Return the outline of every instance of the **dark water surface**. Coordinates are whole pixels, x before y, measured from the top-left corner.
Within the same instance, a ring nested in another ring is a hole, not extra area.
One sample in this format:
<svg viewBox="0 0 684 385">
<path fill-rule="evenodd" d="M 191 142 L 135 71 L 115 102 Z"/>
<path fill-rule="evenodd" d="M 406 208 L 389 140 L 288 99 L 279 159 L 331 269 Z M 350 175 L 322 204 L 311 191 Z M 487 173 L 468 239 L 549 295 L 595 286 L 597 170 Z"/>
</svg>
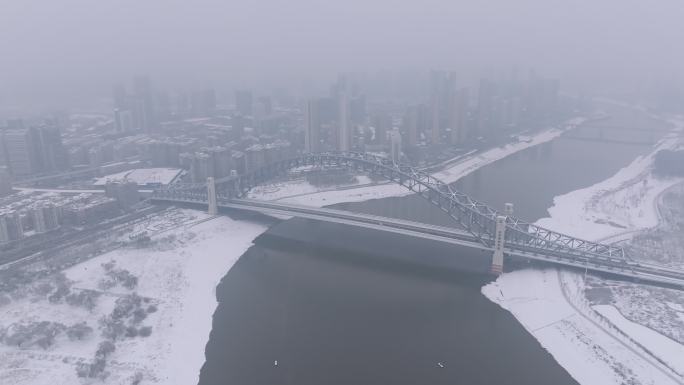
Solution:
<svg viewBox="0 0 684 385">
<path fill-rule="evenodd" d="M 509 313 L 485 298 L 479 289 L 492 278 L 479 273 L 487 270 L 490 257 L 475 251 L 359 228 L 295 219 L 277 224 L 259 238 L 226 275 L 217 289 L 218 304 L 199 384 L 294 384 L 298 385 L 351 384 L 502 384 L 559 385 L 576 383 Z M 649 142 L 659 137 L 641 129 L 656 125 L 641 114 L 622 109 L 611 109 L 612 119 L 578 129 L 554 141 L 524 151 L 483 168 L 460 180 L 455 186 L 482 201 L 501 207 L 505 201 L 515 202 L 517 215 L 532 221 L 544 216 L 554 196 L 604 180 L 649 148 L 633 142 Z M 450 226 L 449 217 L 416 196 L 337 205 L 342 208 Z M 602 128 L 598 126 L 621 125 L 631 129 Z"/>
</svg>

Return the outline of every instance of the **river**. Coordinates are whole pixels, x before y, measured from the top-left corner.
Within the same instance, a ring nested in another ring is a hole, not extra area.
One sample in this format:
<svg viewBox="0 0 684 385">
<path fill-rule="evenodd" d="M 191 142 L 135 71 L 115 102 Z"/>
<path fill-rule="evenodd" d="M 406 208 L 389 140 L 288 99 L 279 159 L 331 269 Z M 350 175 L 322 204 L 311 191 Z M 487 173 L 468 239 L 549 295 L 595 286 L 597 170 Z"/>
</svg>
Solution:
<svg viewBox="0 0 684 385">
<path fill-rule="evenodd" d="M 511 315 L 483 296 L 479 289 L 493 278 L 481 273 L 488 269 L 489 256 L 465 249 L 345 226 L 294 219 L 276 224 L 245 253 L 217 287 L 218 306 L 213 319 L 213 328 L 206 350 L 207 360 L 200 374 L 200 385 L 222 384 L 253 385 L 278 384 L 315 385 L 331 384 L 471 384 L 577 384 Z M 520 152 L 477 170 L 454 184 L 459 189 L 500 209 L 505 202 L 514 202 L 517 215 L 531 222 L 545 216 L 553 197 L 606 179 L 650 147 L 647 143 L 659 138 L 651 129 L 663 125 L 632 109 L 604 106 L 611 119 L 580 127 L 550 142 Z M 451 219 L 418 196 L 410 196 L 336 205 L 340 208 L 451 226 Z"/>
</svg>

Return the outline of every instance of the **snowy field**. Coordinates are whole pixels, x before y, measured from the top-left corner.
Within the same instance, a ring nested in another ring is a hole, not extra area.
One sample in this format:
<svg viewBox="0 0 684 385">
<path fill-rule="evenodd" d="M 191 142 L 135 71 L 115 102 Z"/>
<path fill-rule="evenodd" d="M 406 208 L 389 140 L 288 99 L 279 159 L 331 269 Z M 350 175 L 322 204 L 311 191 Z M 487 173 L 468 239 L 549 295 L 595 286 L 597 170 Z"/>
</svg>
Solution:
<svg viewBox="0 0 684 385">
<path fill-rule="evenodd" d="M 220 280 L 251 244 L 253 239 L 265 230 L 265 226 L 244 222 L 237 222 L 225 217 L 210 218 L 204 214 L 192 211 L 186 217 L 196 217 L 180 227 L 170 229 L 162 223 L 151 221 L 136 229 L 150 231 L 162 229 L 147 245 L 124 247 L 101 255 L 67 269 L 64 273 L 32 284 L 22 291 L 0 299 L 0 330 L 4 330 L 6 344 L 0 344 L 0 384 L 69 384 L 90 383 L 123 384 L 146 383 L 173 384 L 193 384 L 198 382 L 200 369 L 204 362 L 204 349 L 210 333 L 213 313 L 217 305 L 215 289 Z M 21 333 L 26 327 L 43 328 L 32 334 L 46 337 L 39 339 L 25 339 Z M 121 319 L 125 328 L 119 335 L 113 326 L 113 319 Z M 62 299 L 55 296 L 61 286 L 73 294 Z M 113 342 L 114 350 L 103 353 L 101 349 L 107 341 Z M 85 301 L 79 299 L 78 293 L 88 293 Z M 84 332 L 77 339 L 71 329 Z M 80 368 L 85 374 L 81 378 L 76 371 Z M 132 311 L 127 313 L 126 306 L 130 306 Z M 7 342 L 17 343 L 8 347 Z M 176 210 L 182 215 L 185 210 Z"/>
</svg>

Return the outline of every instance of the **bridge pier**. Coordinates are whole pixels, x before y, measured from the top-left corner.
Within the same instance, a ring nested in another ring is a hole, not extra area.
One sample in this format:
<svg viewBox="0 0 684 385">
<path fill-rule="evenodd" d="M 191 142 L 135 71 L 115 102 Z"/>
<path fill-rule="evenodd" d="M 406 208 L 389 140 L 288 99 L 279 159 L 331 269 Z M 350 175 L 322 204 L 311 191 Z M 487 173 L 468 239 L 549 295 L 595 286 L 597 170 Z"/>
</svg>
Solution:
<svg viewBox="0 0 684 385">
<path fill-rule="evenodd" d="M 495 235 L 494 244 L 494 251 L 490 271 L 492 274 L 499 275 L 503 272 L 504 260 L 504 249 L 506 225 L 507 216 L 513 215 L 513 203 L 506 203 L 504 211 L 506 215 L 500 215 L 496 217 Z"/>
<path fill-rule="evenodd" d="M 217 215 L 218 213 L 216 186 L 215 181 L 213 177 L 207 177 L 207 188 L 208 210 L 208 215 Z"/>
<path fill-rule="evenodd" d="M 504 244 L 506 224 L 506 216 L 499 215 L 496 219 L 495 235 L 494 244 L 494 251 L 490 271 L 492 274 L 499 275 L 503 272 L 504 256 Z"/>
</svg>

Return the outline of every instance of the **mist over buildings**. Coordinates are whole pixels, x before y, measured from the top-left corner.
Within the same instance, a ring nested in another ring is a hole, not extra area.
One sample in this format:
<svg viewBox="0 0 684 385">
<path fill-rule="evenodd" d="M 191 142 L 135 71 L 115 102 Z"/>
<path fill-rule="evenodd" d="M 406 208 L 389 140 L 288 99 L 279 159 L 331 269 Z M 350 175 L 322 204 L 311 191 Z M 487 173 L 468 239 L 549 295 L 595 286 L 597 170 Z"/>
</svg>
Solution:
<svg viewBox="0 0 684 385">
<path fill-rule="evenodd" d="M 575 92 L 637 93 L 658 84 L 672 84 L 680 81 L 684 62 L 682 18 L 684 3 L 678 0 L 662 0 L 656 3 L 632 0 L 578 1 L 549 0 L 489 1 L 424 0 L 419 2 L 384 0 L 363 1 L 271 0 L 245 2 L 210 0 L 189 1 L 167 0 L 59 0 L 3 1 L 0 16 L 0 111 L 20 111 L 43 107 L 58 108 L 78 105 L 94 108 L 110 101 L 112 85 L 143 73 L 166 87 L 214 87 L 221 93 L 240 88 L 271 90 L 282 86 L 300 94 L 314 93 L 328 85 L 338 72 L 424 71 L 434 68 L 457 71 L 465 80 L 518 68 L 523 74 L 531 68 L 561 79 L 564 90 Z"/>
</svg>

